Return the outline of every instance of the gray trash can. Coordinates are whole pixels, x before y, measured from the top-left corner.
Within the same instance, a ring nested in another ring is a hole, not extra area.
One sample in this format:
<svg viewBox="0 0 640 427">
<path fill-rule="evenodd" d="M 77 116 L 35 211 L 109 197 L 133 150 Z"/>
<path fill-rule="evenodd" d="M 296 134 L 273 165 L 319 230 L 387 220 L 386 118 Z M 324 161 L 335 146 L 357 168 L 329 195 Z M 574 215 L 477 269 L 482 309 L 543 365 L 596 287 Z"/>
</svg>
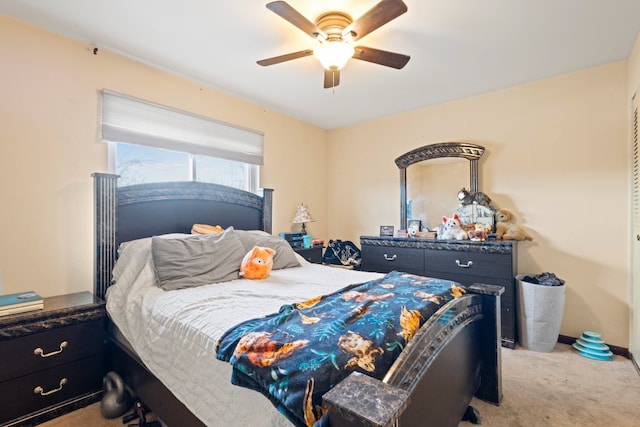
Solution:
<svg viewBox="0 0 640 427">
<path fill-rule="evenodd" d="M 517 281 L 516 292 L 517 300 L 519 344 L 531 350 L 541 352 L 548 352 L 552 351 L 558 339 L 564 308 L 566 289 L 564 281 L 553 276 L 558 282 L 554 285 L 537 283 L 535 278 L 542 275 L 521 274 L 516 276 Z"/>
</svg>

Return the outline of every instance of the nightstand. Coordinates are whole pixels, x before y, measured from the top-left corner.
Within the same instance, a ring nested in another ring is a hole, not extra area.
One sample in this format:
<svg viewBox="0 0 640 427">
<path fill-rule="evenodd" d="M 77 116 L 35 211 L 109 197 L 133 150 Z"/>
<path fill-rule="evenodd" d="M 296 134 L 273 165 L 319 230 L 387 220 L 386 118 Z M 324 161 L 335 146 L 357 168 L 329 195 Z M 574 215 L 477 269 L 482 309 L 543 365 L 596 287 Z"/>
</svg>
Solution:
<svg viewBox="0 0 640 427">
<path fill-rule="evenodd" d="M 323 259 L 323 251 L 322 253 L 323 246 L 315 246 L 317 247 L 305 248 L 294 248 L 295 252 L 296 252 L 302 256 L 308 261 L 312 263 L 322 263 Z"/>
<path fill-rule="evenodd" d="M 44 298 L 44 309 L 0 317 L 0 422 L 1 426 L 33 426 L 99 400 L 102 394 L 104 321 L 106 316 L 104 301 L 95 300 L 90 291 Z"/>
</svg>

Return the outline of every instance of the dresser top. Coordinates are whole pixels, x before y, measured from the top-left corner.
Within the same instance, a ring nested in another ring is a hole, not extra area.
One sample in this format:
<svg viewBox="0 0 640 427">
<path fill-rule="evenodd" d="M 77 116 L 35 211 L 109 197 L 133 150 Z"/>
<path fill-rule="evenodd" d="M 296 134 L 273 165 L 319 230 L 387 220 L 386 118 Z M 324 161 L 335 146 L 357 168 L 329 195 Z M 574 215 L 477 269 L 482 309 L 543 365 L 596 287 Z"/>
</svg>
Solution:
<svg viewBox="0 0 640 427">
<path fill-rule="evenodd" d="M 455 251 L 462 251 L 486 253 L 495 253 L 510 254 L 516 251 L 516 241 L 494 240 L 479 241 L 463 240 L 449 240 L 427 239 L 412 237 L 405 238 L 401 237 L 360 236 L 360 241 L 361 245 L 366 245 L 386 247 L 399 247 L 429 249 Z"/>
<path fill-rule="evenodd" d="M 0 317 L 0 340 L 5 340 L 75 324 L 105 317 L 105 302 L 96 298 L 89 291 L 70 294 L 44 298 L 44 308 L 32 311 Z"/>
</svg>

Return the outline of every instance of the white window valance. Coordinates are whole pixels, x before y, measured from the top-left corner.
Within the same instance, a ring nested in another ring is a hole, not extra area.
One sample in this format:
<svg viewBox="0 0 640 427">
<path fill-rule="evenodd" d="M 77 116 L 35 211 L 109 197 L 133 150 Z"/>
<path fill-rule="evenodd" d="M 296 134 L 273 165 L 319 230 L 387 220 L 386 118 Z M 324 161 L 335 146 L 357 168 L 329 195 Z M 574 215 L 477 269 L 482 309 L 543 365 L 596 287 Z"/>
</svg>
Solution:
<svg viewBox="0 0 640 427">
<path fill-rule="evenodd" d="M 102 121 L 101 125 L 102 139 L 106 141 L 144 145 L 216 157 L 258 165 L 263 165 L 263 134 L 258 132 L 238 127 L 187 112 L 124 95 L 104 89 L 102 93 Z"/>
</svg>

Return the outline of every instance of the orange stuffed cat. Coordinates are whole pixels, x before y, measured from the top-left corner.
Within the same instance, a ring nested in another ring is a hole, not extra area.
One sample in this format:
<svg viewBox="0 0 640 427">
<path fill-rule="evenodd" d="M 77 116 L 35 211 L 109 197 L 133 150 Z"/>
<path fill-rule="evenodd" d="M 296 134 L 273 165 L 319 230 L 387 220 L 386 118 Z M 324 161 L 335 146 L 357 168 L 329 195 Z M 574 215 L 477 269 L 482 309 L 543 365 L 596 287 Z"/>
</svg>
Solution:
<svg viewBox="0 0 640 427">
<path fill-rule="evenodd" d="M 225 230 L 219 225 L 212 226 L 207 224 L 193 224 L 191 232 L 193 234 L 219 234 L 221 233 Z"/>
<path fill-rule="evenodd" d="M 249 279 L 263 279 L 269 276 L 271 270 L 273 265 L 273 258 L 276 252 L 273 248 L 254 246 L 244 257 L 241 264 L 240 272 L 240 276 Z"/>
</svg>

